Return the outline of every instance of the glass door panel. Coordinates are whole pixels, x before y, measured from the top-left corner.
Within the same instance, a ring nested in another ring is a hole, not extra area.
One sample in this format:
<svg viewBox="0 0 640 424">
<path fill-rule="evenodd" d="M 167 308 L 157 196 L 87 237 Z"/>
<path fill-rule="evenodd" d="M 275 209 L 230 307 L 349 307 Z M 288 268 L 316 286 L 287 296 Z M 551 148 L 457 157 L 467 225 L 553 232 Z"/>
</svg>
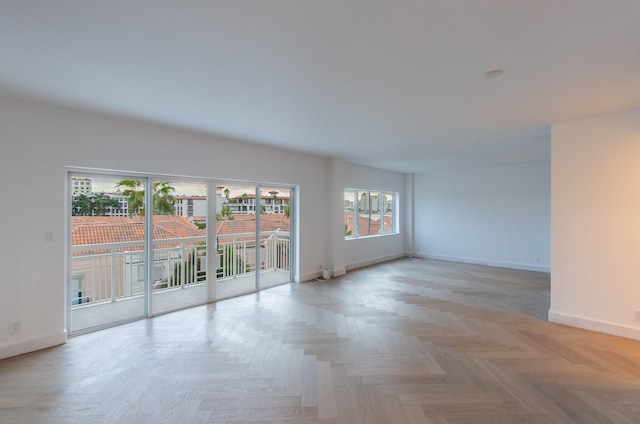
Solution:
<svg viewBox="0 0 640 424">
<path fill-rule="evenodd" d="M 71 196 L 71 225 L 70 268 L 68 288 L 69 314 L 69 327 L 71 333 L 103 327 L 145 316 L 145 281 L 146 259 L 144 248 L 145 241 L 144 208 L 144 192 L 147 180 L 120 176 L 85 174 L 75 174 L 68 177 Z"/>
<path fill-rule="evenodd" d="M 259 214 L 259 203 L 256 203 L 256 186 L 239 183 L 225 183 L 217 187 L 216 204 L 216 298 L 221 299 L 256 291 L 256 210 Z"/>
<path fill-rule="evenodd" d="M 259 240 L 260 250 L 260 266 L 259 285 L 261 289 L 291 281 L 290 221 L 289 217 L 291 192 L 289 188 L 260 186 L 260 203 L 261 207 Z"/>
<path fill-rule="evenodd" d="M 153 180 L 151 184 L 153 192 L 153 213 L 152 217 L 153 237 L 152 246 L 153 262 L 151 279 L 152 293 L 151 312 L 155 314 L 184 308 L 190 306 L 205 303 L 209 300 L 208 289 L 207 256 L 207 231 L 208 213 L 207 184 L 203 182 L 194 182 L 171 180 Z"/>
</svg>

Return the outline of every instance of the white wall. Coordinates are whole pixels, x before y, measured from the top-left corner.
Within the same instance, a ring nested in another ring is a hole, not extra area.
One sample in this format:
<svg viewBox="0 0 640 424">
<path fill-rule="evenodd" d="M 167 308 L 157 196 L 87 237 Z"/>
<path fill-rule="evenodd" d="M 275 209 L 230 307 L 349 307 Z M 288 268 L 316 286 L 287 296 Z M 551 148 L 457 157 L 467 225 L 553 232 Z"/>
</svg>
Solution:
<svg viewBox="0 0 640 424">
<path fill-rule="evenodd" d="M 327 204 L 328 199 L 327 178 L 331 161 L 327 158 L 241 142 L 159 125 L 6 96 L 0 99 L 0 176 L 4 182 L 3 198 L 21 206 L 19 215 L 5 208 L 0 225 L 0 358 L 63 342 L 66 338 L 64 325 L 65 207 L 66 166 L 73 166 L 214 178 L 236 179 L 300 185 L 300 280 L 316 278 L 318 261 L 329 263 Z M 22 331 L 18 334 L 8 334 L 9 321 L 15 319 L 22 320 Z M 45 243 L 45 233 L 53 233 L 53 241 Z"/>
<path fill-rule="evenodd" d="M 552 246 L 551 306 L 549 317 L 552 321 L 617 335 L 640 339 L 640 322 L 634 321 L 635 311 L 640 310 L 640 110 L 555 124 L 552 128 Z"/>
<path fill-rule="evenodd" d="M 399 213 L 399 233 L 393 235 L 368 237 L 344 240 L 342 236 L 342 242 L 344 246 L 344 265 L 347 270 L 405 256 L 405 239 L 407 235 L 407 227 L 404 221 L 404 210 L 408 203 L 405 197 L 405 174 L 368 167 L 345 162 L 344 183 L 341 189 L 349 188 L 388 191 L 399 193 L 400 206 Z M 344 219 L 341 214 L 340 229 L 344 235 Z M 344 198 L 341 193 L 341 204 L 344 209 Z"/>
<path fill-rule="evenodd" d="M 414 240 L 415 256 L 549 272 L 550 256 L 550 163 L 544 162 L 455 170 L 437 171 L 414 175 Z"/>
</svg>

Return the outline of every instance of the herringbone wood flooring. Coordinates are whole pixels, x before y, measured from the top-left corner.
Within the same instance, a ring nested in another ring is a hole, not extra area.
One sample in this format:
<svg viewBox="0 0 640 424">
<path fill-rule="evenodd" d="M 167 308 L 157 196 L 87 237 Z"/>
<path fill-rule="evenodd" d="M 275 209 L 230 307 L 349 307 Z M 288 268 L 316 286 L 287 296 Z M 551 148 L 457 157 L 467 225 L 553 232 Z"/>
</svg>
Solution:
<svg viewBox="0 0 640 424">
<path fill-rule="evenodd" d="M 367 423 L 476 423 L 640 423 L 640 342 L 547 323 L 549 279 L 547 274 L 415 259 L 403 259 L 355 271 L 328 282 L 285 285 L 251 295 L 173 313 L 70 339 L 67 345 L 0 361 L 0 422 L 5 423 Z"/>
</svg>

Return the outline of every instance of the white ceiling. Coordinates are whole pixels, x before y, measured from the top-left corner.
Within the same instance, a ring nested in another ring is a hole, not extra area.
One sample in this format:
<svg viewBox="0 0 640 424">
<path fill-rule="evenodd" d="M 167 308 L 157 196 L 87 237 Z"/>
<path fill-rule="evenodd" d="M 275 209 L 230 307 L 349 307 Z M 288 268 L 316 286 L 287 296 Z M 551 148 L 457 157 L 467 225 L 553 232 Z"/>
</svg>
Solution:
<svg viewBox="0 0 640 424">
<path fill-rule="evenodd" d="M 28 95 L 217 134 L 309 152 L 341 157 L 348 161 L 404 172 L 545 160 L 549 159 L 550 123 L 640 107 L 640 0 L 119 0 L 0 0 L 0 91 Z M 483 73 L 497 68 L 506 70 L 502 77 L 487 80 Z"/>
</svg>

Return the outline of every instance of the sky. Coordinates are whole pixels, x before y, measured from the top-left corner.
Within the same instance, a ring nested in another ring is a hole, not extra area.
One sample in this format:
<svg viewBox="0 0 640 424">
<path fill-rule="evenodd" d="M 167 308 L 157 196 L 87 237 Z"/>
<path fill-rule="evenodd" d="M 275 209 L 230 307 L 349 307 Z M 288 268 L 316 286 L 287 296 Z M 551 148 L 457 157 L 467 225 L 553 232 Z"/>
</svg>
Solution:
<svg viewBox="0 0 640 424">
<path fill-rule="evenodd" d="M 182 195 L 189 196 L 206 196 L 206 183 L 189 182 L 174 180 L 169 180 L 170 184 L 176 189 L 173 194 L 176 196 Z M 91 178 L 92 182 L 92 188 L 93 192 L 98 193 L 103 192 L 108 193 L 112 193 L 116 191 L 116 187 L 123 177 L 100 176 L 92 175 L 87 177 Z M 225 188 L 229 188 L 231 197 L 239 196 L 245 193 L 250 194 L 254 194 L 255 190 L 255 185 L 251 184 L 242 185 L 237 183 L 223 184 Z M 288 194 L 288 190 L 283 188 L 266 187 L 261 187 L 263 194 L 267 194 L 271 191 L 277 191 L 283 194 Z"/>
<path fill-rule="evenodd" d="M 171 185 L 176 189 L 173 195 L 193 195 L 206 196 L 206 185 L 201 183 L 171 181 Z M 92 184 L 92 191 L 96 193 L 104 192 L 107 193 L 112 193 L 116 191 L 116 187 L 123 178 L 116 178 L 105 176 L 91 176 Z"/>
</svg>

